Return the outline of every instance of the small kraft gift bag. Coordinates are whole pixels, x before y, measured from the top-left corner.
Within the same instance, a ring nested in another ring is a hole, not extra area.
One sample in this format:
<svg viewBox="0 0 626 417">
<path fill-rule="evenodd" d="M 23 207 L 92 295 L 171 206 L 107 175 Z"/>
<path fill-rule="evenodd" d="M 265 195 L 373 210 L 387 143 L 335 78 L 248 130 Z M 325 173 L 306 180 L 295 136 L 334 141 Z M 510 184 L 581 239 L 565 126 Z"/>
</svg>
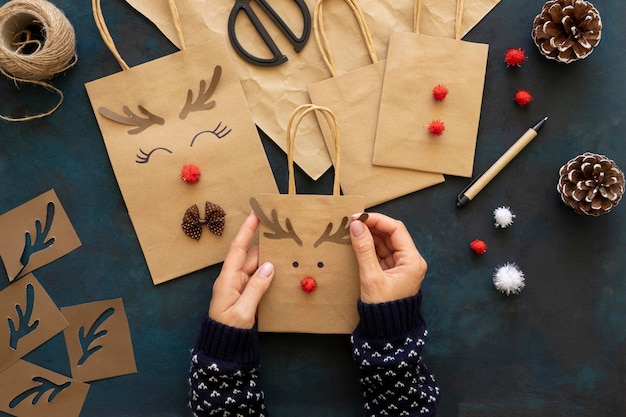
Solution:
<svg viewBox="0 0 626 417">
<path fill-rule="evenodd" d="M 104 23 L 99 0 L 93 0 L 94 17 L 105 42 L 120 64 L 124 71 L 87 83 L 86 87 L 107 151 L 115 175 L 154 284 L 158 284 L 223 261 L 230 244 L 249 212 L 249 198 L 259 192 L 277 192 L 276 184 L 225 41 L 220 37 L 201 44 L 131 68 L 122 60 Z M 172 17 L 183 37 L 174 2 L 170 0 Z"/>
<path fill-rule="evenodd" d="M 364 201 L 362 196 L 341 196 L 338 178 L 341 158 L 339 130 L 335 116 L 329 109 L 310 104 L 298 107 L 291 115 L 287 128 L 287 146 L 289 177 L 288 194 L 261 194 L 250 199 L 251 206 L 260 219 L 259 236 L 259 262 L 271 261 L 275 266 L 275 274 L 272 284 L 261 300 L 258 310 L 258 329 L 264 332 L 285 332 L 331 334 L 347 334 L 353 331 L 358 321 L 357 304 L 360 288 L 357 262 L 351 244 L 349 229 L 352 214 L 364 212 Z M 335 176 L 332 195 L 296 194 L 293 154 L 295 135 L 302 118 L 312 112 L 320 112 L 328 126 L 334 142 Z"/>
<path fill-rule="evenodd" d="M 373 159 L 375 165 L 399 167 L 471 178 L 479 121 L 489 45 L 461 41 L 461 21 L 463 14 L 463 0 L 456 0 L 455 39 L 436 37 L 420 34 L 421 0 L 415 0 L 414 11 L 414 33 L 396 32 L 391 33 L 384 77 Z"/>
<path fill-rule="evenodd" d="M 428 187 L 445 181 L 443 175 L 406 169 L 377 166 L 372 165 L 372 161 L 385 65 L 385 60 L 379 61 L 370 33 L 360 6 L 355 0 L 344 0 L 353 12 L 366 45 L 372 64 L 341 74 L 337 73 L 335 61 L 330 49 L 323 25 L 323 0 L 318 0 L 314 11 L 313 30 L 323 59 L 331 74 L 331 78 L 309 85 L 308 90 L 312 103 L 329 108 L 335 114 L 341 129 L 341 141 L 343 166 L 339 178 L 341 187 L 344 193 L 352 195 L 363 195 L 367 208 Z M 329 151 L 334 146 L 328 129 L 321 129 Z M 322 127 L 322 114 L 317 114 Z"/>
</svg>

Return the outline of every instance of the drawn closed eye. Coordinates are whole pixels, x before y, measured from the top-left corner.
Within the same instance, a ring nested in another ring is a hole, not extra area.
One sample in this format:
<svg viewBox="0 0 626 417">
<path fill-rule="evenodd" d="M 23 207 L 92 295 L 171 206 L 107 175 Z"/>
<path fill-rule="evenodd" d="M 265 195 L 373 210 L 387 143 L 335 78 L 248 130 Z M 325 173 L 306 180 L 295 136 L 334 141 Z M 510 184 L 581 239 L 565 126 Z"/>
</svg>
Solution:
<svg viewBox="0 0 626 417">
<path fill-rule="evenodd" d="M 165 151 L 169 153 L 173 153 L 172 151 L 166 148 L 162 147 L 158 147 L 151 150 L 151 151 L 147 153 L 141 149 L 139 149 L 140 153 L 136 155 L 137 159 L 136 162 L 141 164 L 148 163 L 151 156 L 155 151 L 161 150 Z"/>
<path fill-rule="evenodd" d="M 136 128 L 129 130 L 127 133 L 132 135 L 140 133 L 149 127 L 156 124 L 161 125 L 165 123 L 164 119 L 148 111 L 145 107 L 138 105 L 139 111 L 145 115 L 145 118 L 138 115 L 131 110 L 128 106 L 124 105 L 122 109 L 126 116 L 121 115 L 105 107 L 99 107 L 98 112 L 103 116 L 115 122 L 131 126 L 136 126 Z"/>
<path fill-rule="evenodd" d="M 215 129 L 202 131 L 196 134 L 193 138 L 190 144 L 190 148 L 191 147 L 193 146 L 196 139 L 203 134 L 207 133 L 211 133 L 212 134 L 219 139 L 221 139 L 228 135 L 232 130 L 232 129 L 227 126 L 222 126 L 222 122 L 220 121 L 216 127 L 214 128 Z"/>
</svg>

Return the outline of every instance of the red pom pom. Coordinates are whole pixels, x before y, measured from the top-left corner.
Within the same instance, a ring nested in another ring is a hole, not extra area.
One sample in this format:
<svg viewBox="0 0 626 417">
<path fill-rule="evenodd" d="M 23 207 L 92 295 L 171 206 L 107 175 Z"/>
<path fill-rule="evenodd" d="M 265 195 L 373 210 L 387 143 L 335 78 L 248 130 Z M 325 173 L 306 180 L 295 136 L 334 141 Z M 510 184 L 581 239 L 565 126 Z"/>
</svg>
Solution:
<svg viewBox="0 0 626 417">
<path fill-rule="evenodd" d="M 442 85 L 438 85 L 433 88 L 432 93 L 435 100 L 439 101 L 443 101 L 447 95 L 448 91 L 446 87 Z"/>
<path fill-rule="evenodd" d="M 530 92 L 526 90 L 519 90 L 515 95 L 514 99 L 517 104 L 522 107 L 524 107 L 528 105 L 533 99 L 533 98 Z"/>
<path fill-rule="evenodd" d="M 477 239 L 475 239 L 475 240 L 471 242 L 469 246 L 474 252 L 478 254 L 482 254 L 486 253 L 487 249 L 487 246 L 485 242 L 481 240 Z"/>
<path fill-rule="evenodd" d="M 181 177 L 185 183 L 193 184 L 199 181 L 201 174 L 200 170 L 196 165 L 190 164 L 182 167 Z"/>
<path fill-rule="evenodd" d="M 505 54 L 504 62 L 508 65 L 506 67 L 513 66 L 521 67 L 522 63 L 528 58 L 525 55 L 525 51 L 521 48 L 513 49 L 515 48 L 509 48 Z"/>
<path fill-rule="evenodd" d="M 439 136 L 440 135 L 444 132 L 445 128 L 445 127 L 444 123 L 440 120 L 434 120 L 429 124 L 428 128 L 431 134 Z"/>
<path fill-rule="evenodd" d="M 310 277 L 305 277 L 301 282 L 301 288 L 304 292 L 308 294 L 311 293 L 316 290 L 317 286 L 317 284 L 314 278 Z"/>
</svg>

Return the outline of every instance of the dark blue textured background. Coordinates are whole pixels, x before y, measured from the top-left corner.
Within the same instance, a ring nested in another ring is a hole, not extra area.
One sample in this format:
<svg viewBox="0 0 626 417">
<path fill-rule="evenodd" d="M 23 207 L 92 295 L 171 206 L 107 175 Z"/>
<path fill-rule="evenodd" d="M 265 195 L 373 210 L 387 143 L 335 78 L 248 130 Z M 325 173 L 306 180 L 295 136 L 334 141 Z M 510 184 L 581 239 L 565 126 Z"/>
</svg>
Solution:
<svg viewBox="0 0 626 417">
<path fill-rule="evenodd" d="M 373 208 L 406 222 L 430 268 L 424 290 L 424 313 L 431 331 L 424 357 L 443 390 L 440 416 L 487 417 L 514 416 L 626 416 L 626 261 L 626 202 L 602 218 L 581 217 L 562 204 L 555 190 L 560 165 L 584 151 L 604 153 L 626 169 L 624 104 L 626 53 L 623 42 L 626 17 L 624 1 L 594 0 L 604 23 L 602 42 L 586 60 L 566 65 L 547 60 L 539 54 L 530 37 L 532 21 L 545 2 L 504 0 L 464 39 L 491 44 L 475 161 L 475 174 L 484 171 L 532 124 L 546 115 L 550 118 L 538 137 L 465 209 L 455 208 L 456 195 L 467 185 L 467 179 L 448 177 L 445 183 Z M 82 242 L 82 247 L 34 272 L 59 307 L 121 296 L 125 302 L 139 373 L 93 382 L 81 416 L 189 416 L 186 406 L 188 351 L 194 343 L 220 264 L 161 285 L 153 286 L 108 159 L 83 83 L 121 71 L 96 30 L 89 1 L 55 0 L 77 30 L 78 65 L 52 80 L 65 94 L 65 102 L 53 116 L 24 123 L 0 122 L 0 213 L 4 213 L 54 187 Z M 358 375 L 351 361 L 348 336 L 262 335 L 262 377 L 271 416 L 360 416 Z M 103 1 L 103 11 L 122 56 L 133 66 L 176 51 L 154 26 L 122 0 Z M 48 92 L 23 86 L 17 91 L 11 82 L 0 76 L 0 111 L 17 115 L 44 107 Z M 507 297 L 494 289 L 490 278 L 496 265 L 507 261 L 516 262 L 526 274 L 527 286 L 521 294 Z M 63 338 L 59 335 L 26 357 L 36 364 L 70 375 Z M 281 192 L 287 192 L 286 157 L 272 141 L 262 137 Z M 299 193 L 331 193 L 332 169 L 315 183 L 297 171 Z M 508 47 L 523 47 L 529 57 L 521 69 L 507 69 L 502 59 Z M 504 230 L 494 228 L 492 210 L 509 205 L 517 216 L 512 227 Z M 511 99 L 520 87 L 531 91 L 535 101 L 522 110 Z M 478 257 L 467 248 L 475 237 L 488 242 L 488 253 Z M 0 290 L 7 285 L 6 272 L 0 270 Z"/>
</svg>

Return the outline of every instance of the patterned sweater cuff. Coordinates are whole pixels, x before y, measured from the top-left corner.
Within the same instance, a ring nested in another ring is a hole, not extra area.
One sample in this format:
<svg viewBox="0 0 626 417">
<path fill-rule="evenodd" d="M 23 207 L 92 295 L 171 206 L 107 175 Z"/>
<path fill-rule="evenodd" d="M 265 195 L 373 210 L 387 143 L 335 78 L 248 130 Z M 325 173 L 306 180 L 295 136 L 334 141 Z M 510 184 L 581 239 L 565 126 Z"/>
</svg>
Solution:
<svg viewBox="0 0 626 417">
<path fill-rule="evenodd" d="M 256 327 L 249 329 L 241 329 L 232 327 L 215 321 L 205 316 L 203 321 L 201 333 L 196 345 L 196 349 L 202 352 L 209 357 L 221 361 L 239 363 L 244 368 L 251 368 L 258 367 L 260 362 L 260 350 L 258 334 Z"/>
<path fill-rule="evenodd" d="M 365 304 L 359 300 L 358 307 L 360 321 L 355 331 L 368 338 L 390 338 L 403 335 L 408 331 L 418 326 L 423 327 L 425 323 L 421 313 L 421 308 L 422 292 L 420 291 L 417 295 L 410 297 L 394 301 L 376 304 Z"/>
</svg>

